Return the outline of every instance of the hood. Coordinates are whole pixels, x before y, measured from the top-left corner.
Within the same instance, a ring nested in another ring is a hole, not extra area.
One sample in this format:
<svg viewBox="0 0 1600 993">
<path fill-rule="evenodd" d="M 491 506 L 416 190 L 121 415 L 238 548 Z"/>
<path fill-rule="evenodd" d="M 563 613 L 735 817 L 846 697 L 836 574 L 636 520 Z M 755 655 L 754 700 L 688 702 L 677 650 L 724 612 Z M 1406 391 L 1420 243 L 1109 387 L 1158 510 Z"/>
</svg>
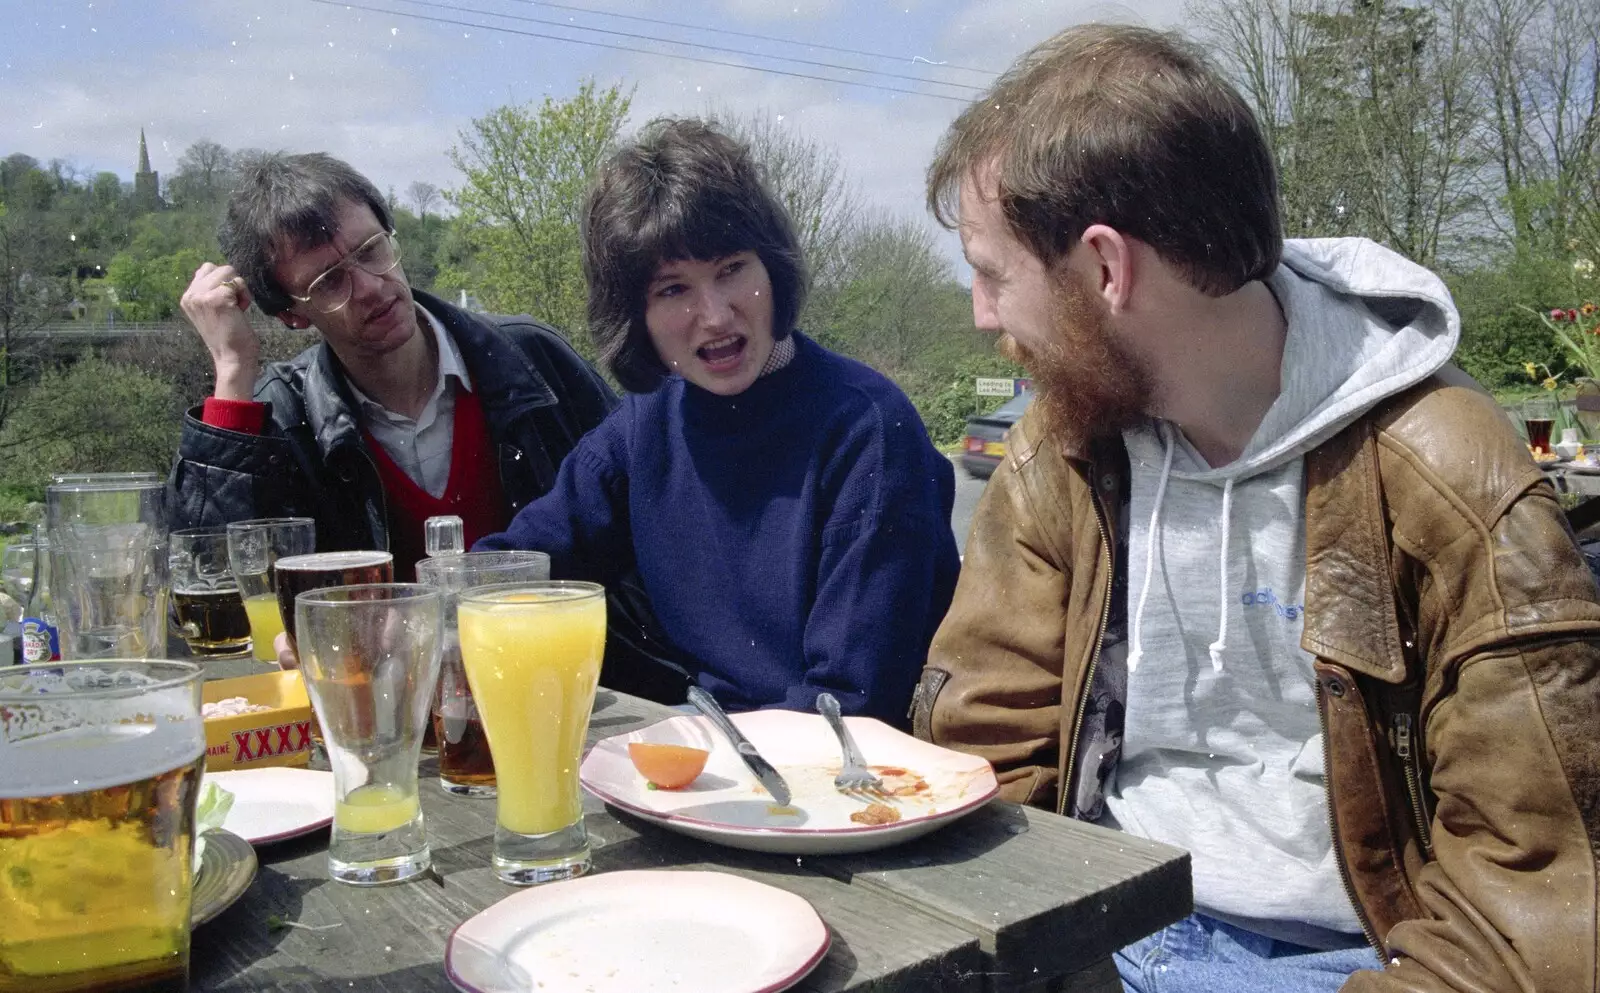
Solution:
<svg viewBox="0 0 1600 993">
<path fill-rule="evenodd" d="M 1287 318 L 1279 395 L 1239 457 L 1228 465 L 1210 468 L 1172 425 L 1162 422 L 1125 431 L 1135 495 L 1152 492 L 1147 523 L 1142 516 L 1130 522 L 1130 548 L 1142 548 L 1144 569 L 1132 618 L 1129 670 L 1136 671 L 1143 654 L 1144 632 L 1164 520 L 1163 505 L 1171 485 L 1187 490 L 1180 515 L 1213 514 L 1217 546 L 1217 637 L 1208 647 L 1213 667 L 1220 673 L 1230 619 L 1230 560 L 1262 553 L 1260 536 L 1234 534 L 1235 505 L 1243 501 L 1242 520 L 1260 520 L 1260 501 L 1285 506 L 1286 486 L 1298 487 L 1298 480 L 1283 480 L 1278 470 L 1320 444 L 1387 397 L 1419 383 L 1447 363 L 1459 340 L 1461 322 L 1444 285 L 1436 275 L 1366 238 L 1287 241 L 1281 266 L 1266 280 Z M 1214 510 L 1200 508 L 1220 489 Z M 1248 484 L 1256 476 L 1269 476 L 1260 488 Z M 1193 532 L 1198 521 L 1178 525 Z M 1287 503 L 1298 506 L 1299 490 Z"/>
<path fill-rule="evenodd" d="M 1286 316 L 1286 332 L 1279 394 L 1238 459 L 1226 466 L 1205 470 L 1196 456 L 1188 459 L 1195 472 L 1180 466 L 1173 471 L 1185 478 L 1217 481 L 1246 478 L 1305 454 L 1384 399 L 1419 383 L 1448 363 L 1460 339 L 1460 320 L 1446 287 L 1435 274 L 1371 240 L 1357 238 L 1287 240 L 1281 265 L 1266 281 Z"/>
</svg>

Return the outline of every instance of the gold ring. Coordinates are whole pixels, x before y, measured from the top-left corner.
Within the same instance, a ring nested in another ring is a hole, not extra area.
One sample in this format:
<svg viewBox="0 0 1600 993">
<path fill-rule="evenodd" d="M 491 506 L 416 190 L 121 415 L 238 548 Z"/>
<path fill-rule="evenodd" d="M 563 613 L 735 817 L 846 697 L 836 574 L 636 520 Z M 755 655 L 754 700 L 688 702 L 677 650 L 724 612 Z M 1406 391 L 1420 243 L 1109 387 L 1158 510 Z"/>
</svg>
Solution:
<svg viewBox="0 0 1600 993">
<path fill-rule="evenodd" d="M 237 294 L 245 290 L 245 283 L 242 277 L 235 276 L 226 281 L 227 285 L 231 286 Z"/>
</svg>

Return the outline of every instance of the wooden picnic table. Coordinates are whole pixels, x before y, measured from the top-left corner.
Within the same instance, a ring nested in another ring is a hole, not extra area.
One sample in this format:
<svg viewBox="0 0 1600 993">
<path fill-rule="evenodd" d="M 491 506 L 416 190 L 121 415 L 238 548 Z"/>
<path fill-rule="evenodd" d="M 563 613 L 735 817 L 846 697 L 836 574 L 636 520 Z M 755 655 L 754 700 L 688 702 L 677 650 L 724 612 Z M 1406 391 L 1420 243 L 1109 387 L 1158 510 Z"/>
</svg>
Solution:
<svg viewBox="0 0 1600 993">
<path fill-rule="evenodd" d="M 597 872 L 631 869 L 708 869 L 729 872 L 785 889 L 810 901 L 830 929 L 834 943 L 822 964 L 794 989 L 811 993 L 842 991 L 1025 991 L 1029 993 L 1121 993 L 1109 956 L 1115 949 L 1182 918 L 1193 909 L 1188 853 L 1041 811 L 998 801 L 924 838 L 878 852 L 844 856 L 784 856 L 740 851 L 685 837 L 611 809 L 586 793 L 583 806 Z M 423 758 L 421 795 L 434 864 L 440 878 L 367 889 L 332 883 L 326 871 L 326 832 L 258 849 L 259 874 L 237 903 L 193 934 L 191 989 L 206 991 L 451 991 L 442 963 L 447 937 L 458 924 L 517 890 L 498 881 L 490 865 L 495 801 L 449 796 L 437 787 L 435 760 Z M 589 742 L 649 725 L 676 712 L 659 704 L 601 689 L 592 715 Z M 248 659 L 207 663 L 214 678 L 262 669 Z M 320 928 L 284 927 L 281 920 Z"/>
</svg>

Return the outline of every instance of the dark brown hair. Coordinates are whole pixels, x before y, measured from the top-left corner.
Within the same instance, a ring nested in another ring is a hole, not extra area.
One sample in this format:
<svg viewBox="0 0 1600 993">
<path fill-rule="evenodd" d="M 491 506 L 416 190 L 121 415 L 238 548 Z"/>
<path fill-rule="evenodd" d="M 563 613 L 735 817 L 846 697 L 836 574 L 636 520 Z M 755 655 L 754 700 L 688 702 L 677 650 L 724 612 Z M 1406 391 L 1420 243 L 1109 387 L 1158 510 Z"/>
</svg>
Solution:
<svg viewBox="0 0 1600 993">
<path fill-rule="evenodd" d="M 928 206 L 942 225 L 957 227 L 960 184 L 993 171 L 1001 211 L 1015 237 L 1049 267 L 1055 267 L 1091 224 L 1104 224 L 1148 244 L 1202 292 L 1220 297 L 1273 272 L 1283 251 L 1277 182 L 1271 152 L 1247 103 L 1196 48 L 1175 35 L 1132 26 L 1093 24 L 1066 29 L 1025 54 L 980 98 L 966 109 L 942 138 L 928 173 Z"/>
<path fill-rule="evenodd" d="M 242 165 L 217 236 L 224 258 L 243 278 L 252 297 L 263 312 L 273 315 L 289 309 L 295 302 L 276 278 L 275 267 L 285 251 L 317 248 L 331 241 L 336 233 L 338 211 L 344 202 L 368 205 L 385 231 L 393 231 L 391 212 L 376 186 L 346 163 L 324 153 L 297 154 L 263 153 L 251 157 Z"/>
<path fill-rule="evenodd" d="M 654 389 L 668 374 L 649 337 L 644 318 L 646 290 L 661 262 L 681 260 L 711 261 L 742 251 L 756 251 L 767 271 L 773 290 L 773 334 L 776 341 L 789 336 L 805 300 L 809 280 L 790 216 L 765 183 L 746 145 L 698 119 L 659 119 L 647 124 L 636 138 L 607 159 L 585 199 L 582 215 L 583 266 L 588 285 L 588 324 L 602 360 L 625 389 L 638 393 Z"/>
</svg>

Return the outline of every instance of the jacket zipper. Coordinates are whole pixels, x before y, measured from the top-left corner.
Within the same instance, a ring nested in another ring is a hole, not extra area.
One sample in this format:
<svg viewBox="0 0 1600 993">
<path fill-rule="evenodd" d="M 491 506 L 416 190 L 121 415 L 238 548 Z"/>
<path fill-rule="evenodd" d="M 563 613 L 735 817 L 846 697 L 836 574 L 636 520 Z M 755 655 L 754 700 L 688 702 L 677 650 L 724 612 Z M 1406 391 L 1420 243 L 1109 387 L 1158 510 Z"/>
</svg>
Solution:
<svg viewBox="0 0 1600 993">
<path fill-rule="evenodd" d="M 1328 778 L 1331 767 L 1331 749 L 1329 743 L 1327 705 L 1323 698 L 1324 691 L 1321 678 L 1314 680 L 1322 735 L 1322 750 L 1324 763 L 1325 799 L 1326 812 L 1335 859 L 1347 898 L 1355 912 L 1363 933 L 1382 966 L 1387 964 L 1386 954 L 1367 915 L 1356 896 L 1349 869 L 1343 857 L 1341 841 L 1334 812 L 1332 791 Z"/>
<path fill-rule="evenodd" d="M 1111 537 L 1100 495 L 1097 490 L 1092 494 L 1103 550 L 1103 563 L 1106 579 L 1101 616 L 1084 682 L 1085 691 L 1079 695 L 1058 792 L 1057 815 L 1065 816 L 1068 792 L 1077 766 L 1076 755 L 1083 718 L 1109 619 L 1114 583 L 1114 578 Z"/>
<path fill-rule="evenodd" d="M 1397 755 L 1402 761 L 1411 812 L 1421 845 L 1429 859 L 1433 858 L 1430 830 L 1423 802 L 1418 769 L 1420 760 L 1413 736 L 1413 722 L 1410 713 L 1399 713 L 1394 716 Z"/>
</svg>

